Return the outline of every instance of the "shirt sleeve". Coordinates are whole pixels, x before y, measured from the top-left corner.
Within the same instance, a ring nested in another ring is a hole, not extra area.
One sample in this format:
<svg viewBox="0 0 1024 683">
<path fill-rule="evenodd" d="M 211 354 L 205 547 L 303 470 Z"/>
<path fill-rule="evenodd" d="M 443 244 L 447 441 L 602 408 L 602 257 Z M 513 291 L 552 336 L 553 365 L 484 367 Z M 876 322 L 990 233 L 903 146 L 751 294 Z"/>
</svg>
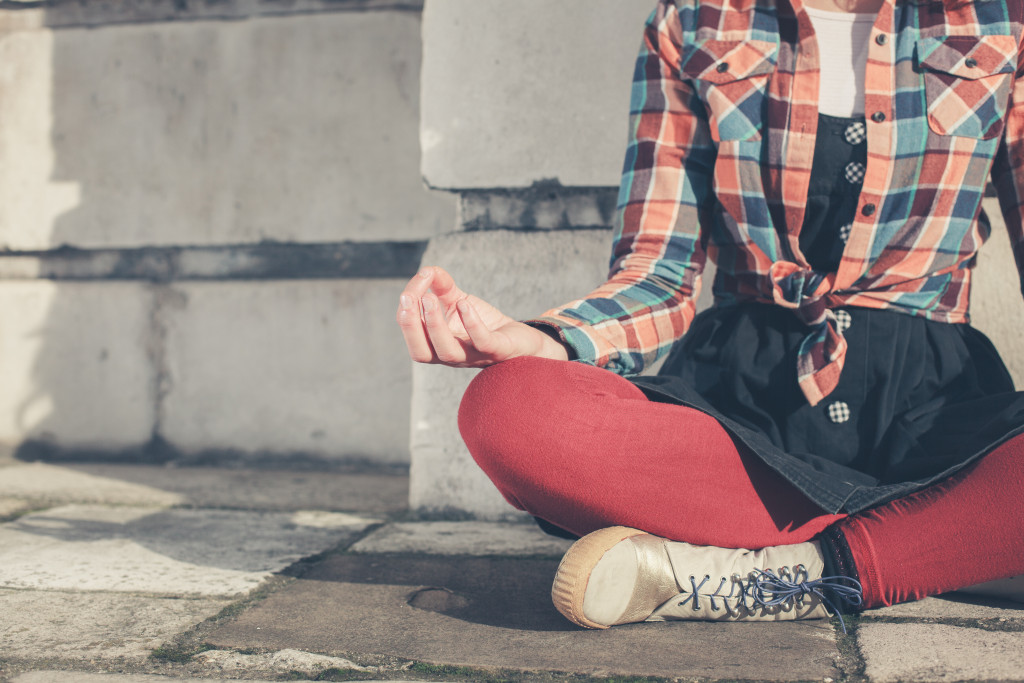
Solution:
<svg viewBox="0 0 1024 683">
<path fill-rule="evenodd" d="M 683 335 L 695 315 L 695 302 L 706 257 L 701 228 L 702 214 L 710 205 L 712 176 L 716 153 L 705 108 L 690 85 L 680 79 L 679 70 L 683 45 L 679 12 L 673 0 L 661 0 L 647 23 L 633 78 L 630 114 L 630 133 L 619 196 L 609 280 L 586 296 L 545 313 L 531 324 L 552 326 L 580 362 L 602 366 L 623 375 L 640 373 L 644 366 L 666 353 L 674 341 Z"/>
<path fill-rule="evenodd" d="M 1018 65 L 1011 94 L 1004 132 L 991 174 L 993 184 L 996 190 L 1000 206 L 1009 234 L 1011 245 L 1020 277 L 1021 290 L 1024 295 L 1024 48 L 1019 47 Z"/>
</svg>

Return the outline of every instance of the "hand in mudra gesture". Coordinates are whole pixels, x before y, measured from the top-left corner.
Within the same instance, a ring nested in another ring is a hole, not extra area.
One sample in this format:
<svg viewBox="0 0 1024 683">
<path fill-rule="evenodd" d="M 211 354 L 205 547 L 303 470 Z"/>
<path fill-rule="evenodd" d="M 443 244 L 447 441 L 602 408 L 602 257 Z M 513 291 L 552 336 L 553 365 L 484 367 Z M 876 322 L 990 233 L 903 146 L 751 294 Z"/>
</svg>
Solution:
<svg viewBox="0 0 1024 683">
<path fill-rule="evenodd" d="M 427 266 L 411 279 L 402 293 L 396 319 L 401 329 L 411 358 L 417 362 L 440 364 L 456 367 L 485 367 L 514 357 L 530 355 L 565 360 L 569 356 L 564 346 L 543 332 L 512 319 L 490 304 L 459 289 L 450 274 L 440 267 Z"/>
</svg>

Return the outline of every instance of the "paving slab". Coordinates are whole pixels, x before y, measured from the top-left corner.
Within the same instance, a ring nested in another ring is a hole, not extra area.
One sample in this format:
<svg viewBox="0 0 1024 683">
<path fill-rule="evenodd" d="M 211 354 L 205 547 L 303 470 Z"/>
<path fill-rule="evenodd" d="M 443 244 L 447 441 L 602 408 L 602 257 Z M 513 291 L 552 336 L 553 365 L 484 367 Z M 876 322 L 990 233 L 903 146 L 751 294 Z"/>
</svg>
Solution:
<svg viewBox="0 0 1024 683">
<path fill-rule="evenodd" d="M 152 650 L 193 625 L 217 613 L 230 603 L 221 599 L 167 599 L 115 593 L 89 593 L 34 591 L 0 589 L 0 651 L 6 657 L 32 661 L 47 661 L 57 657 L 63 660 L 84 661 L 145 660 Z"/>
<path fill-rule="evenodd" d="M 34 671 L 25 673 L 12 679 L 10 683 L 67 683 L 71 681 L 75 683 L 193 683 L 197 681 L 209 681 L 209 678 L 187 678 L 171 677 L 159 675 L 94 673 L 61 671 Z M 388 679 L 387 683 L 395 683 L 395 681 L 404 681 L 408 683 L 416 683 L 415 679 Z M 268 680 L 244 679 L 249 683 L 275 683 Z M 381 681 L 358 679 L 364 683 L 386 683 Z M 289 678 L 288 680 L 303 683 L 302 679 Z"/>
<path fill-rule="evenodd" d="M 932 682 L 974 680 L 1021 680 L 1021 673 L 1024 668 L 1024 632 L 1003 632 L 938 624 L 904 624 L 865 624 L 858 631 L 858 643 L 866 664 L 866 675 L 872 683 L 884 683 L 899 681 L 927 681 Z"/>
<path fill-rule="evenodd" d="M 294 649 L 287 649 L 276 652 L 255 654 L 242 653 L 229 650 L 213 650 L 200 653 L 193 657 L 195 661 L 205 666 L 204 671 L 215 671 L 223 673 L 238 674 L 257 670 L 261 672 L 272 671 L 282 674 L 292 674 L 296 672 L 314 677 L 329 669 L 365 672 L 374 671 L 373 667 L 364 667 L 344 658 L 315 654 Z"/>
<path fill-rule="evenodd" d="M 558 560 L 378 554 L 331 556 L 311 566 L 302 577 L 229 621 L 220 623 L 205 639 L 217 648 L 270 650 L 294 648 L 337 656 L 386 655 L 440 664 L 567 672 L 594 675 L 641 675 L 776 680 L 838 678 L 835 634 L 829 621 L 730 624 L 695 622 L 637 624 L 600 631 L 586 631 L 565 620 L 552 607 L 548 591 Z"/>
<path fill-rule="evenodd" d="M 0 520 L 10 518 L 33 508 L 32 504 L 27 500 L 15 498 L 0 497 Z"/>
<path fill-rule="evenodd" d="M 126 505 L 167 506 L 179 505 L 186 501 L 185 497 L 176 492 L 165 490 L 154 482 L 136 482 L 75 468 L 42 463 L 11 464 L 0 469 L 0 496 L 21 497 L 52 504 L 69 502 Z"/>
<path fill-rule="evenodd" d="M 209 508 L 224 508 L 270 510 L 290 510 L 308 509 L 353 511 L 372 514 L 399 512 L 408 508 L 408 475 L 403 473 L 392 474 L 334 471 L 315 471 L 210 467 L 95 464 L 65 466 L 67 470 L 94 477 L 106 482 L 116 482 L 158 490 L 178 497 L 180 505 Z M 5 491 L 4 473 L 0 472 L 0 496 Z M 71 497 L 68 502 L 83 502 Z"/>
<path fill-rule="evenodd" d="M 1002 601 L 989 598 L 971 596 L 964 594 L 950 594 L 941 596 L 931 597 L 918 601 L 863 611 L 863 617 L 891 617 L 941 619 L 994 619 L 1002 621 L 1024 621 L 1024 604 Z"/>
<path fill-rule="evenodd" d="M 547 555 L 562 556 L 573 542 L 548 535 L 532 524 L 490 522 L 471 522 L 432 521 L 392 523 L 379 528 L 359 541 L 350 548 L 351 552 L 370 553 L 421 553 L 449 555 L 501 555 L 512 556 Z"/>
<path fill-rule="evenodd" d="M 56 671 L 32 671 L 11 679 L 11 683 L 83 683 L 193 683 L 197 681 L 210 679 L 183 678 L 143 674 L 121 674 Z M 264 681 L 247 679 L 247 683 L 273 683 L 270 681 Z M 290 679 L 299 683 L 303 682 L 298 679 Z"/>
<path fill-rule="evenodd" d="M 0 526 L 0 587 L 17 588 L 95 590 L 195 596 L 234 596 L 251 590 L 270 575 L 301 559 L 351 540 L 375 521 L 340 513 L 313 512 L 275 513 L 71 505 L 25 516 Z"/>
</svg>

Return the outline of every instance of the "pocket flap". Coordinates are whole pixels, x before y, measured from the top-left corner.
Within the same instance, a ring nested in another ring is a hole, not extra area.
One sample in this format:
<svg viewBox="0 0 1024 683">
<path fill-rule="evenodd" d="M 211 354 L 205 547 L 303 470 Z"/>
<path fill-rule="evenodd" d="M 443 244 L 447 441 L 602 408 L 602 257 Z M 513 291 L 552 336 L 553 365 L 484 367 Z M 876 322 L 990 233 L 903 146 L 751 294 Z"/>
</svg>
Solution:
<svg viewBox="0 0 1024 683">
<path fill-rule="evenodd" d="M 976 79 L 990 75 L 1015 72 L 1017 63 L 1017 44 L 1012 35 L 987 35 L 985 36 L 945 36 L 919 39 L 916 46 L 919 65 L 925 68 L 950 74 L 963 79 Z"/>
<path fill-rule="evenodd" d="M 728 41 L 708 40 L 694 46 L 681 65 L 681 71 L 686 77 L 716 83 L 723 83 L 745 79 L 755 75 L 772 73 L 775 69 L 777 46 L 774 42 L 752 40 L 746 41 Z"/>
</svg>

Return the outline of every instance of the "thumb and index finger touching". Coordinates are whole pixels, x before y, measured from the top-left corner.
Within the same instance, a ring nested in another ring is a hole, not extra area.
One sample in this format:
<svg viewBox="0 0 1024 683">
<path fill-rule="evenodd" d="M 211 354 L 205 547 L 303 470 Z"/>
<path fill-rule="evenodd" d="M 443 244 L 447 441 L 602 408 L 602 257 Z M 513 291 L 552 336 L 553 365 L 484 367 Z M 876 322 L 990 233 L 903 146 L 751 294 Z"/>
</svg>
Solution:
<svg viewBox="0 0 1024 683">
<path fill-rule="evenodd" d="M 466 294 L 459 289 L 451 275 L 441 267 L 435 266 L 425 266 L 410 280 L 402 294 L 419 300 L 430 291 L 440 300 L 442 306 L 447 307 L 453 305 L 460 299 L 465 298 Z"/>
</svg>

